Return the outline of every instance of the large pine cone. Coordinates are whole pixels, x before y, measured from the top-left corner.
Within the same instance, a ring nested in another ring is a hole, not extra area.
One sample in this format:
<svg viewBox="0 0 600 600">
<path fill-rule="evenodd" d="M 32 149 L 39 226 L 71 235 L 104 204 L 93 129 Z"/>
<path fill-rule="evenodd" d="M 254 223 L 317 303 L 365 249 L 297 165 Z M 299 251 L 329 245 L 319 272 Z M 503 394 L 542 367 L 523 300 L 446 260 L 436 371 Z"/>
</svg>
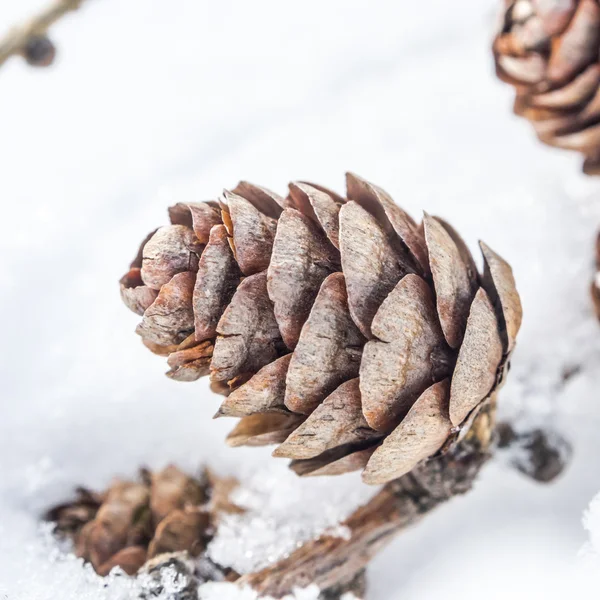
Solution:
<svg viewBox="0 0 600 600">
<path fill-rule="evenodd" d="M 481 243 L 486 269 L 480 278 L 468 248 L 451 226 L 428 214 L 419 226 L 383 190 L 351 174 L 347 175 L 348 200 L 315 184 L 293 183 L 285 200 L 268 190 L 243 182 L 217 202 L 179 204 L 169 209 L 171 225 L 159 229 L 144 242 L 128 274 L 121 281 L 122 296 L 127 306 L 144 317 L 137 330 L 150 350 L 168 356 L 171 378 L 188 381 L 210 373 L 214 388 L 228 395 L 217 415 L 243 417 L 228 438 L 230 445 L 281 443 L 274 455 L 295 459 L 291 466 L 300 474 L 335 474 L 363 468 L 366 483 L 381 483 L 398 477 L 455 440 L 461 427 L 494 392 L 502 378 L 521 320 L 521 307 L 510 266 L 487 246 Z"/>
<path fill-rule="evenodd" d="M 494 45 L 497 75 L 503 80 L 516 86 L 515 113 L 525 117 L 531 122 L 540 140 L 552 146 L 579 151 L 585 156 L 584 171 L 589 174 L 600 174 L 600 6 L 598 0 L 504 0 L 503 18 Z"/>
<path fill-rule="evenodd" d="M 149 560 L 166 553 L 185 552 L 192 556 L 197 556 L 204 552 L 214 530 L 215 520 L 219 512 L 239 512 L 238 508 L 229 502 L 228 494 L 238 484 L 234 479 L 220 478 L 207 471 L 199 478 L 190 477 L 172 465 L 156 472 L 142 470 L 140 479 L 136 481 L 117 480 L 102 494 L 82 488 L 78 490 L 75 500 L 55 507 L 47 513 L 46 520 L 56 523 L 56 534 L 72 540 L 76 555 L 91 563 L 97 573 L 104 576 L 117 566 L 130 575 L 135 574 Z"/>
</svg>

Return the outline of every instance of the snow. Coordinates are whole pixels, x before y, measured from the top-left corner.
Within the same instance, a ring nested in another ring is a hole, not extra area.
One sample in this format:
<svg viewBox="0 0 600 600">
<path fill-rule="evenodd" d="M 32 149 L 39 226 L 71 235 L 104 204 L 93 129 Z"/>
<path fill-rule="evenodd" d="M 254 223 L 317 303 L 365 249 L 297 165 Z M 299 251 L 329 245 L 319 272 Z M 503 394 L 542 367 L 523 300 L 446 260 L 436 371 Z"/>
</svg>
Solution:
<svg viewBox="0 0 600 600">
<path fill-rule="evenodd" d="M 173 462 L 192 472 L 203 462 L 250 482 L 275 470 L 268 449 L 229 449 L 222 442 L 231 422 L 211 419 L 218 404 L 205 382 L 182 384 L 164 378 L 165 361 L 146 352 L 133 332 L 137 318 L 121 305 L 116 284 L 144 234 L 166 221 L 166 206 L 179 200 L 211 198 L 243 178 L 283 192 L 288 181 L 302 178 L 343 190 L 343 173 L 349 169 L 379 184 L 416 217 L 422 209 L 449 219 L 474 250 L 479 237 L 512 263 L 526 314 L 508 383 L 500 394 L 503 414 L 552 427 L 574 441 L 573 465 L 550 487 L 532 483 L 499 460 L 487 466 L 473 493 L 456 499 L 395 540 L 370 566 L 370 600 L 459 598 L 515 598 L 594 597 L 594 584 L 576 567 L 578 551 L 587 540 L 580 516 L 600 487 L 600 333 L 588 298 L 596 226 L 600 221 L 600 180 L 582 177 L 577 156 L 539 146 L 527 124 L 510 115 L 511 91 L 494 78 L 488 50 L 495 0 L 431 1 L 425 11 L 420 3 L 306 0 L 298 5 L 267 0 L 226 0 L 220 3 L 91 0 L 83 10 L 60 23 L 52 33 L 60 52 L 55 68 L 38 72 L 13 59 L 0 72 L 1 177 L 0 306 L 2 313 L 2 416 L 0 420 L 0 598 L 12 600 L 123 600 L 138 585 L 121 575 L 102 581 L 72 557 L 57 553 L 38 528 L 38 517 L 47 506 L 68 497 L 76 484 L 102 489 L 114 475 L 132 476 L 141 463 L 157 468 Z M 281 476 L 293 506 L 301 505 L 304 493 L 317 508 L 341 482 L 310 483 Z M 5 26 L 31 13 L 43 0 L 5 0 L 0 3 L 0 23 Z"/>
<path fill-rule="evenodd" d="M 584 514 L 583 524 L 589 535 L 589 541 L 584 548 L 584 553 L 595 554 L 600 560 L 600 492 L 593 499 Z"/>
<path fill-rule="evenodd" d="M 361 484 L 359 473 L 348 474 L 335 479 L 329 478 L 308 479 L 299 487 L 297 476 L 277 460 L 243 480 L 243 485 L 232 494 L 233 503 L 247 510 L 242 515 L 227 515 L 220 525 L 216 536 L 208 546 L 208 555 L 213 561 L 223 566 L 230 567 L 242 575 L 262 569 L 288 556 L 305 542 L 318 537 L 324 533 L 336 537 L 348 538 L 349 528 L 339 525 L 355 508 L 364 504 L 378 491 L 378 487 L 369 487 Z"/>
<path fill-rule="evenodd" d="M 199 592 L 199 600 L 273 600 L 268 597 L 262 596 L 259 597 L 256 592 L 247 587 L 241 588 L 233 583 L 207 583 L 200 587 Z M 287 595 L 281 600 L 318 600 L 319 592 L 319 587 L 312 585 L 306 588 L 295 589 L 293 594 Z M 353 600 L 350 598 L 342 600 Z"/>
<path fill-rule="evenodd" d="M 19 556 L 20 567 L 27 576 L 14 578 L 11 587 L 0 585 L 0 598 L 17 599 L 59 598 L 63 600 L 135 600 L 152 598 L 154 600 L 172 600 L 185 589 L 189 580 L 170 566 L 161 569 L 158 584 L 149 574 L 142 574 L 137 578 L 128 577 L 117 568 L 107 577 L 103 578 L 96 575 L 90 565 L 84 565 L 82 560 L 58 548 L 49 526 L 46 524 L 37 528 L 35 542 L 20 546 L 22 551 Z M 199 586 L 198 595 L 200 600 L 259 600 L 256 592 L 248 588 L 241 588 L 233 584 L 222 582 L 210 582 Z M 282 600 L 317 600 L 319 589 L 313 585 L 303 589 L 296 589 L 293 594 Z M 2 547 L 3 558 L 7 556 L 9 549 Z M 261 596 L 260 600 L 270 600 L 268 597 Z M 20 543 L 19 539 L 12 543 Z"/>
</svg>

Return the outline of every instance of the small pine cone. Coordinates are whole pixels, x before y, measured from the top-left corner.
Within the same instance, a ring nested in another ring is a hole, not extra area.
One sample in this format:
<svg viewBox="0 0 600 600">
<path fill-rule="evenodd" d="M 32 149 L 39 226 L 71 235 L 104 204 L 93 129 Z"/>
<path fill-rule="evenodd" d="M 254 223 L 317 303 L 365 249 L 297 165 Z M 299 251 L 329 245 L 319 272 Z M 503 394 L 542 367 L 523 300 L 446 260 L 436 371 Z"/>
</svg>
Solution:
<svg viewBox="0 0 600 600">
<path fill-rule="evenodd" d="M 120 286 L 125 304 L 143 317 L 137 331 L 150 349 L 168 357 L 170 378 L 189 381 L 210 373 L 214 389 L 228 396 L 216 416 L 242 417 L 227 440 L 232 446 L 280 443 L 274 455 L 293 459 L 292 468 L 301 475 L 337 474 L 364 468 L 364 481 L 375 484 L 395 479 L 452 442 L 485 400 L 493 395 L 502 377 L 521 322 L 521 307 L 510 266 L 482 242 L 486 271 L 480 276 L 467 246 L 449 224 L 427 214 L 419 226 L 381 189 L 350 173 L 347 177 L 347 200 L 316 184 L 292 183 L 285 199 L 265 189 L 243 182 L 216 203 L 178 204 L 169 210 L 171 223 L 148 237 Z"/>
<path fill-rule="evenodd" d="M 56 523 L 56 534 L 72 540 L 76 555 L 91 563 L 97 574 L 106 575 L 115 567 L 120 567 L 128 574 L 133 575 L 149 560 L 166 553 L 183 552 L 195 557 L 205 549 L 216 513 L 230 509 L 232 505 L 226 506 L 221 487 L 231 491 L 234 486 L 230 480 L 221 480 L 212 475 L 204 477 L 203 481 L 188 476 L 172 465 L 158 472 L 142 471 L 140 481 L 115 481 L 104 494 L 97 494 L 80 488 L 74 501 L 54 507 L 46 515 L 46 520 Z M 214 504 L 212 496 L 219 496 Z"/>
<path fill-rule="evenodd" d="M 516 87 L 514 111 L 531 122 L 540 140 L 552 146 L 578 151 L 584 155 L 584 173 L 600 175 L 600 3 L 596 0 L 504 0 L 500 28 L 493 45 L 498 77 Z"/>
</svg>

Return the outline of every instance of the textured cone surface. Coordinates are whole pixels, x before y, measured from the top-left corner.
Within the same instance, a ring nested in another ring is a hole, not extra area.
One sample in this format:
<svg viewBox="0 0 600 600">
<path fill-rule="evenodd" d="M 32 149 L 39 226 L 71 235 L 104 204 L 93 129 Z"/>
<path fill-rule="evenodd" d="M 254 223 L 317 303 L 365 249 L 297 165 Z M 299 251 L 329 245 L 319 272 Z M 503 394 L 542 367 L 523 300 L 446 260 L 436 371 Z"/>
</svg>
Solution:
<svg viewBox="0 0 600 600">
<path fill-rule="evenodd" d="M 516 88 L 515 113 L 529 119 L 540 140 L 552 146 L 579 151 L 584 157 L 584 171 L 589 174 L 600 174 L 600 3 L 595 0 L 505 0 L 497 34 L 493 48 L 498 76 Z"/>
<path fill-rule="evenodd" d="M 240 511 L 227 500 L 236 483 L 232 480 L 216 478 L 212 473 L 206 473 L 199 479 L 187 475 L 174 466 L 169 466 L 161 471 L 153 472 L 143 470 L 138 481 L 116 481 L 101 495 L 81 488 L 72 502 L 57 506 L 47 513 L 46 519 L 56 524 L 56 533 L 72 540 L 77 555 L 90 563 L 98 574 L 105 576 L 115 567 L 119 567 L 132 576 L 147 562 L 164 553 L 185 552 L 191 556 L 199 556 L 205 549 L 219 513 Z"/>
<path fill-rule="evenodd" d="M 213 389 L 227 396 L 216 416 L 242 417 L 227 439 L 230 446 L 280 444 L 273 454 L 292 459 L 291 467 L 301 475 L 332 475 L 365 468 L 365 481 L 376 484 L 402 476 L 421 462 L 449 448 L 469 426 L 479 407 L 494 393 L 504 373 L 521 321 L 521 307 L 510 265 L 483 243 L 484 273 L 478 274 L 472 255 L 456 231 L 444 220 L 427 215 L 419 225 L 382 189 L 356 176 L 347 174 L 347 199 L 321 186 L 302 182 L 291 183 L 286 198 L 244 181 L 216 202 L 177 205 L 169 210 L 171 223 L 147 237 L 121 284 L 121 296 L 129 308 L 143 317 L 137 330 L 148 349 L 167 357 L 171 378 L 188 382 L 210 373 Z"/>
</svg>

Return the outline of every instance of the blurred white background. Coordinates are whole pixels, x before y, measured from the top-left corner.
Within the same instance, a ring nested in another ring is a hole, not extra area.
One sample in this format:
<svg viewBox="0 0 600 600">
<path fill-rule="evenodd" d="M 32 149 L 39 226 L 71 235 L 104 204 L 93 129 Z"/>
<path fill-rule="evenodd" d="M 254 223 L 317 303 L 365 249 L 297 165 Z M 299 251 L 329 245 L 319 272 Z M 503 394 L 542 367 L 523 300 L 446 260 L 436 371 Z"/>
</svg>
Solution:
<svg viewBox="0 0 600 600">
<path fill-rule="evenodd" d="M 115 474 L 132 475 L 140 463 L 157 466 L 174 461 L 190 469 L 207 460 L 225 470 L 268 460 L 268 451 L 226 449 L 222 440 L 231 423 L 211 420 L 217 404 L 204 381 L 184 385 L 164 378 L 164 360 L 145 351 L 134 332 L 136 317 L 121 305 L 117 283 L 146 233 L 166 220 L 166 206 L 178 201 L 210 199 L 243 178 L 284 193 L 287 182 L 304 178 L 343 191 L 343 173 L 349 169 L 382 186 L 415 217 L 424 209 L 449 219 L 473 247 L 482 238 L 512 263 L 524 303 L 525 319 L 509 383 L 502 392 L 503 411 L 561 430 L 575 443 L 574 464 L 558 482 L 546 488 L 526 480 L 499 460 L 487 467 L 474 492 L 447 505 L 389 546 L 370 567 L 370 600 L 428 599 L 598 597 L 576 556 L 588 537 L 581 523 L 582 512 L 600 487 L 600 332 L 586 294 L 592 271 L 594 233 L 600 220 L 600 181 L 580 176 L 578 157 L 539 146 L 528 126 L 511 115 L 511 90 L 495 80 L 489 48 L 496 8 L 494 0 L 412 2 L 313 0 L 295 3 L 266 0 L 89 0 L 83 9 L 51 29 L 59 53 L 54 67 L 38 71 L 13 58 L 0 71 L 0 312 L 2 319 L 0 445 L 0 590 L 11 600 L 114 598 L 88 595 L 74 570 L 63 571 L 41 556 L 36 522 L 41 509 L 68 496 L 76 483 L 101 488 Z M 0 29 L 22 20 L 44 5 L 43 0 L 0 0 Z M 563 386 L 562 371 L 578 365 L 582 370 Z"/>
</svg>

